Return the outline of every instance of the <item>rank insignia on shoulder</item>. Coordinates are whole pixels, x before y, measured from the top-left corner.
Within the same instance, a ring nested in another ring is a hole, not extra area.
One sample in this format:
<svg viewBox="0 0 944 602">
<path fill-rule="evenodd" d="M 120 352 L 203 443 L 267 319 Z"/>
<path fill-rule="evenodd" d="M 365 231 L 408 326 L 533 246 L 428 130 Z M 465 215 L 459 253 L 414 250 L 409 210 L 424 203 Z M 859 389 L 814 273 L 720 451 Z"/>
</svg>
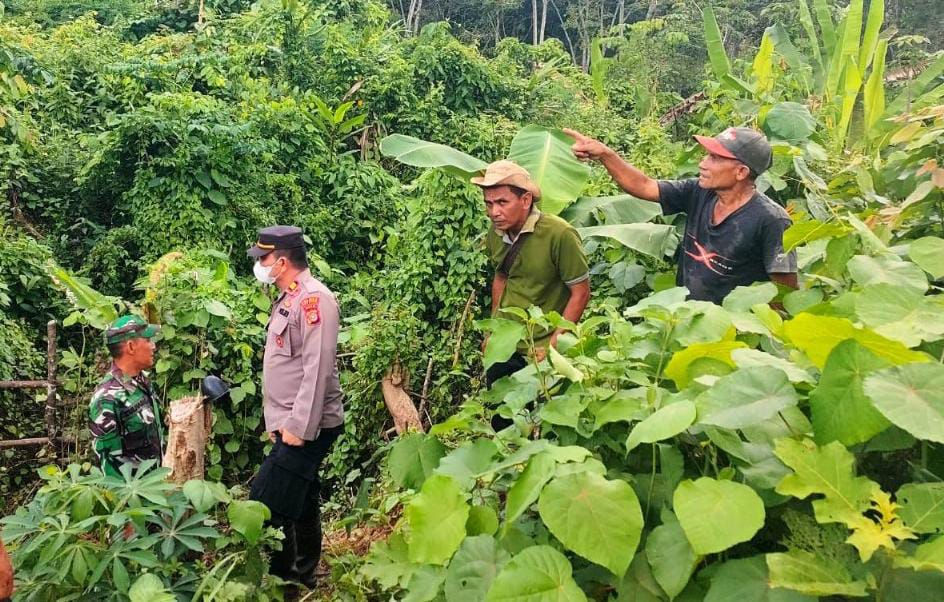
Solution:
<svg viewBox="0 0 944 602">
<path fill-rule="evenodd" d="M 320 322 L 319 297 L 309 297 L 301 301 L 301 307 L 305 313 L 306 322 L 310 325 L 315 325 Z"/>
<path fill-rule="evenodd" d="M 292 304 L 292 302 L 291 298 L 287 298 L 282 302 L 282 307 L 287 308 L 291 308 Z"/>
<path fill-rule="evenodd" d="M 293 296 L 298 294 L 300 290 L 298 281 L 296 280 L 291 283 L 288 288 L 287 291 L 288 294 Z"/>
</svg>

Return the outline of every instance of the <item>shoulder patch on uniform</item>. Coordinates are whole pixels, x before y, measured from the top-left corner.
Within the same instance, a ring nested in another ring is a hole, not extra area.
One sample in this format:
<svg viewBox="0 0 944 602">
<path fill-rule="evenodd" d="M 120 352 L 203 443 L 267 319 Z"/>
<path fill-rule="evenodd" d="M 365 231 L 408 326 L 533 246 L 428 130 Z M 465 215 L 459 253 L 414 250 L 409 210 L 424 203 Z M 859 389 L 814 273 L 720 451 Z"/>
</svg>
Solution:
<svg viewBox="0 0 944 602">
<path fill-rule="evenodd" d="M 320 321 L 319 299 L 316 295 L 311 297 L 308 297 L 302 300 L 300 306 L 304 312 L 306 321 L 308 325 L 317 325 Z"/>
</svg>

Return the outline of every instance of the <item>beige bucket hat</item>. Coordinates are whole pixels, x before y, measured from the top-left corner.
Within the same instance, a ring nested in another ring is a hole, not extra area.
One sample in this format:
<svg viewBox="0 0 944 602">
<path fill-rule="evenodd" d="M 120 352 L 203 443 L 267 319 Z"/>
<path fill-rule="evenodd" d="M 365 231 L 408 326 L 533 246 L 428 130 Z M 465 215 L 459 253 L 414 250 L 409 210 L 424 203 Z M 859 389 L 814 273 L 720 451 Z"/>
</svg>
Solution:
<svg viewBox="0 0 944 602">
<path fill-rule="evenodd" d="M 483 176 L 471 178 L 471 182 L 476 185 L 485 188 L 504 185 L 513 186 L 529 191 L 535 199 L 539 199 L 541 195 L 540 187 L 532 180 L 528 171 L 511 160 L 499 160 L 488 165 Z"/>
</svg>

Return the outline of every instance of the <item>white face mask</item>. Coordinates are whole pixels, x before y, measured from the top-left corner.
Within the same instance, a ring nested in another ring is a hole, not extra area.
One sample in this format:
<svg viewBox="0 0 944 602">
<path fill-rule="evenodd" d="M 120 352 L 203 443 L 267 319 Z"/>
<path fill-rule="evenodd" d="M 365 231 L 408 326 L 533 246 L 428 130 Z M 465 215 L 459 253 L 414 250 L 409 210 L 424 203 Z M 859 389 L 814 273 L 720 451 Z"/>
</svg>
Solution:
<svg viewBox="0 0 944 602">
<path fill-rule="evenodd" d="M 272 284 L 276 281 L 276 277 L 272 275 L 272 271 L 276 264 L 274 263 L 268 266 L 263 266 L 258 259 L 254 265 L 253 270 L 255 278 L 260 282 L 264 284 Z"/>
</svg>

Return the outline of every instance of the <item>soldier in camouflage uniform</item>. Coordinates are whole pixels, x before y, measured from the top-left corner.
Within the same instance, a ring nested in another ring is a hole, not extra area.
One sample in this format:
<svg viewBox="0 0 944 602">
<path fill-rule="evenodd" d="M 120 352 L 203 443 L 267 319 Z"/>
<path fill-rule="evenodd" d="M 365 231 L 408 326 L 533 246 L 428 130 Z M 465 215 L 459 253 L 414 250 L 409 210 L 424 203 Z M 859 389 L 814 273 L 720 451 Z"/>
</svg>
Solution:
<svg viewBox="0 0 944 602">
<path fill-rule="evenodd" d="M 129 315 L 118 318 L 105 332 L 105 339 L 113 360 L 111 367 L 93 394 L 89 408 L 89 426 L 93 439 L 94 451 L 98 457 L 100 466 L 105 474 L 118 476 L 121 465 L 127 463 L 137 467 L 143 460 L 156 459 L 160 465 L 163 445 L 159 399 L 143 371 L 153 366 L 155 345 L 152 340 L 159 330 L 159 326 L 149 324 L 138 316 Z"/>
</svg>

